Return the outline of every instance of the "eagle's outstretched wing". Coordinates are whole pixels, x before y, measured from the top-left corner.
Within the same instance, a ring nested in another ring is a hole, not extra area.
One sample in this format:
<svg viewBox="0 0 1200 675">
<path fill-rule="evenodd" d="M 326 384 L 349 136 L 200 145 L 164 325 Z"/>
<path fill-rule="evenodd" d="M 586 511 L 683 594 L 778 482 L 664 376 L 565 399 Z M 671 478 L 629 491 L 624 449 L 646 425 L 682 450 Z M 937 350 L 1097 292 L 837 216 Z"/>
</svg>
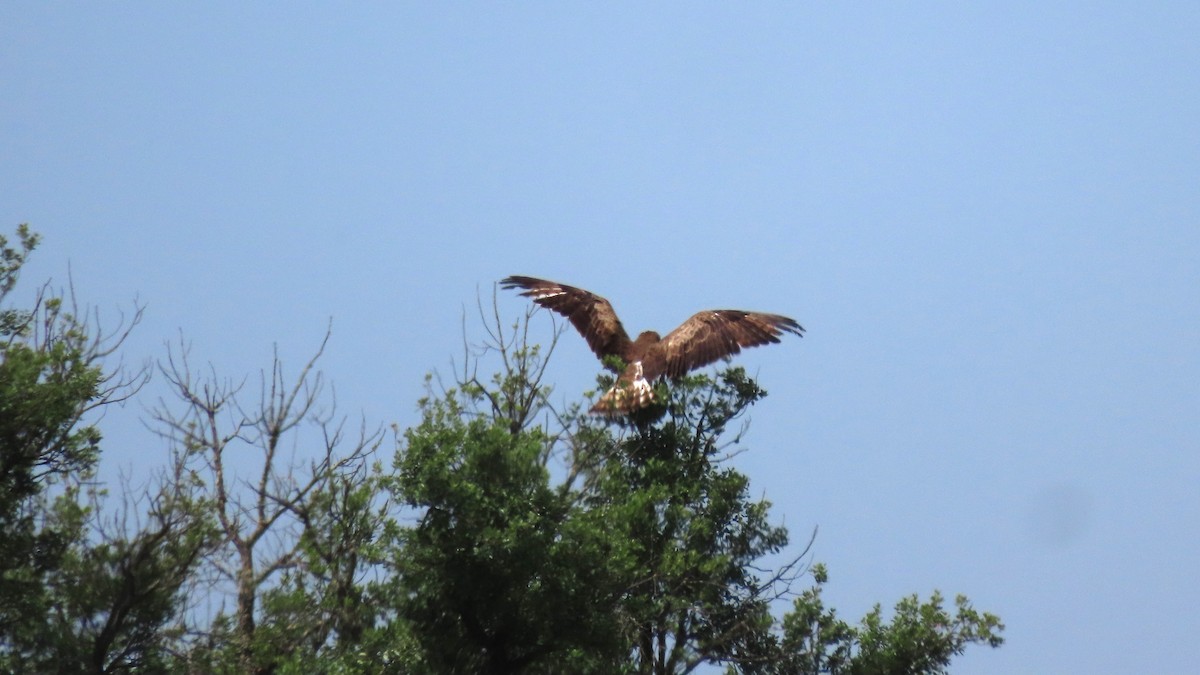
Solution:
<svg viewBox="0 0 1200 675">
<path fill-rule="evenodd" d="M 600 358 L 612 355 L 624 357 L 632 343 L 611 305 L 606 299 L 585 290 L 545 280 L 523 276 L 510 276 L 501 281 L 501 287 L 506 289 L 519 288 L 526 289 L 521 295 L 530 298 L 539 305 L 565 316 L 584 337 L 592 351 Z"/>
<path fill-rule="evenodd" d="M 781 315 L 733 310 L 714 310 L 697 313 L 666 336 L 662 342 L 663 373 L 647 373 L 648 377 L 662 375 L 674 378 L 682 376 L 691 370 L 739 353 L 740 349 L 780 342 L 780 338 L 786 331 L 802 337 L 804 329 L 795 321 Z"/>
</svg>

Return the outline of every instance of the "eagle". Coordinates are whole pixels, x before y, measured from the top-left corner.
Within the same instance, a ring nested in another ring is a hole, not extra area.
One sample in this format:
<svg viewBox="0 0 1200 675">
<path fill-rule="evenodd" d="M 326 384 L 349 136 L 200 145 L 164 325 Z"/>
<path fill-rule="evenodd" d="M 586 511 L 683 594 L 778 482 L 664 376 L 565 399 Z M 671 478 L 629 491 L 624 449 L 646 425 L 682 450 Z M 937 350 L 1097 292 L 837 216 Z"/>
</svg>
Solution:
<svg viewBox="0 0 1200 675">
<path fill-rule="evenodd" d="M 803 336 L 804 329 L 793 319 L 775 314 L 726 309 L 701 311 L 662 338 L 656 331 L 645 331 L 632 341 L 608 300 L 586 290 L 529 276 L 509 276 L 500 282 L 503 289 L 524 289 L 520 295 L 567 318 L 582 335 L 590 348 L 608 368 L 619 374 L 616 382 L 591 409 L 592 413 L 616 417 L 628 415 L 655 403 L 653 384 L 661 378 L 678 378 L 690 371 L 739 353 L 741 349 L 780 342 L 780 338 L 785 332 Z M 625 365 L 622 371 L 613 366 L 613 360 L 605 357 L 618 357 Z"/>
</svg>

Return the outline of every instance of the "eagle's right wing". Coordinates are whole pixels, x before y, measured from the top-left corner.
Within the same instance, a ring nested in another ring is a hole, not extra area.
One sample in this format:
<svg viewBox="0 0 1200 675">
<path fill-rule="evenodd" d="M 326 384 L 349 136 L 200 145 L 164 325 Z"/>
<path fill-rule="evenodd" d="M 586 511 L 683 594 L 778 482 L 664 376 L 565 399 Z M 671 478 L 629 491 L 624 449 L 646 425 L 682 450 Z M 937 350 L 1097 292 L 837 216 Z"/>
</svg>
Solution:
<svg viewBox="0 0 1200 675">
<path fill-rule="evenodd" d="M 583 336 L 591 349 L 600 358 L 611 355 L 624 357 L 632 343 L 611 305 L 606 299 L 585 290 L 545 280 L 523 276 L 510 276 L 501 281 L 501 287 L 507 289 L 517 288 L 526 289 L 520 295 L 530 298 L 537 304 L 566 317 Z"/>
</svg>

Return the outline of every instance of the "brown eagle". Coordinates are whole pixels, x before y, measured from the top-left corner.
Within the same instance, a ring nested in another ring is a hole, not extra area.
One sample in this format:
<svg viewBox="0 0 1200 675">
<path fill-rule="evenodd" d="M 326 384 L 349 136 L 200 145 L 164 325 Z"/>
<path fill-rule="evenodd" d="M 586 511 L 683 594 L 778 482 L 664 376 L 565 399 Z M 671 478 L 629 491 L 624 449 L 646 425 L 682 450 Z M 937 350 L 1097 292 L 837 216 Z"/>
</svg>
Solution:
<svg viewBox="0 0 1200 675">
<path fill-rule="evenodd" d="M 736 310 L 711 310 L 697 313 L 663 338 L 653 331 L 642 332 L 635 341 L 630 339 L 610 303 L 604 298 L 585 290 L 554 282 L 525 276 L 510 276 L 501 281 L 502 289 L 525 288 L 521 294 L 539 305 L 566 317 L 583 336 L 591 349 L 602 361 L 609 356 L 619 357 L 626 365 L 622 372 L 605 364 L 620 374 L 614 386 L 604 394 L 590 412 L 614 416 L 625 415 L 646 407 L 654 402 L 653 383 L 663 377 L 678 378 L 692 370 L 738 353 L 745 348 L 780 342 L 780 338 L 786 331 L 802 337 L 804 329 L 794 320 L 780 315 Z"/>
</svg>

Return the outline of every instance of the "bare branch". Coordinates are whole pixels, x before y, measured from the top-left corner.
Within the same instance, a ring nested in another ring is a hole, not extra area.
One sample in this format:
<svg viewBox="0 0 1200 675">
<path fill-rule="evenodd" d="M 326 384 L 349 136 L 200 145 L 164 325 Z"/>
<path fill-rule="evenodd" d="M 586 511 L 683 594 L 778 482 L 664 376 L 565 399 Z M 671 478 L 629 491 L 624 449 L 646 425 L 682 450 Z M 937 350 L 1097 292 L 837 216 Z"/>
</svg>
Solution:
<svg viewBox="0 0 1200 675">
<path fill-rule="evenodd" d="M 293 379 L 287 375 L 277 346 L 273 348 L 271 365 L 260 372 L 256 404 L 247 407 L 242 397 L 245 381 L 235 384 L 219 377 L 210 365 L 204 379 L 196 378 L 189 362 L 190 346 L 181 341 L 178 350 L 169 348 L 166 359 L 159 367 L 183 407 L 178 412 L 162 400 L 152 414 L 153 428 L 175 446 L 177 455 L 199 466 L 190 469 L 201 483 L 223 544 L 206 555 L 206 564 L 234 599 L 235 637 L 243 667 L 253 671 L 258 657 L 250 647 L 257 627 L 258 599 L 285 571 L 299 569 L 305 557 L 301 544 L 315 502 L 340 477 L 358 471 L 378 447 L 383 435 L 382 429 L 368 430 L 364 421 L 357 442 L 345 444 L 344 419 L 336 419 L 336 396 L 316 367 L 332 336 L 328 328 L 317 349 Z M 284 452 L 284 442 L 293 445 L 292 452 Z M 301 427 L 313 423 L 315 434 Z"/>
</svg>

